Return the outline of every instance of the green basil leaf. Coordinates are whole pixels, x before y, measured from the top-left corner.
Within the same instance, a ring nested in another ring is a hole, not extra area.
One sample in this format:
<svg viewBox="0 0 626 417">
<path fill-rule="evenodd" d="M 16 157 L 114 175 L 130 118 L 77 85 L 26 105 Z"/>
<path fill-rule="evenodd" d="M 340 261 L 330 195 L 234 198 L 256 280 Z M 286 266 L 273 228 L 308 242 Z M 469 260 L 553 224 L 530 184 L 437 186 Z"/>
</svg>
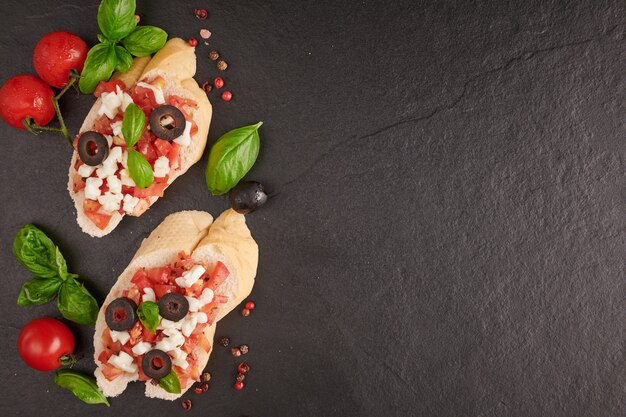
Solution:
<svg viewBox="0 0 626 417">
<path fill-rule="evenodd" d="M 135 104 L 131 102 L 126 109 L 123 117 L 122 128 L 122 133 L 129 149 L 136 144 L 144 130 L 146 123 L 146 117 L 143 111 Z"/>
<path fill-rule="evenodd" d="M 137 26 L 132 33 L 122 40 L 122 43 L 127 50 L 133 55 L 137 57 L 141 57 L 150 55 L 162 48 L 167 40 L 167 33 L 163 30 L 157 27 L 151 26 Z"/>
<path fill-rule="evenodd" d="M 83 70 L 79 82 L 80 91 L 87 94 L 93 92 L 100 81 L 105 81 L 110 78 L 117 65 L 117 57 L 114 45 L 101 43 L 91 48 L 87 55 Z"/>
<path fill-rule="evenodd" d="M 154 179 L 152 167 L 143 155 L 134 149 L 128 149 L 128 168 L 130 176 L 133 180 L 138 188 L 145 188 L 151 185 Z"/>
<path fill-rule="evenodd" d="M 80 324 L 95 324 L 99 309 L 98 304 L 95 299 L 82 284 L 73 279 L 64 282 L 58 293 L 57 306 L 62 315 L 67 319 Z"/>
<path fill-rule="evenodd" d="M 218 139 L 211 149 L 205 173 L 207 187 L 213 195 L 218 195 L 225 194 L 237 184 L 253 166 L 258 155 L 260 144 L 260 140 L 258 130 L 262 123 L 263 122 L 239 128 L 226 133 Z"/>
<path fill-rule="evenodd" d="M 159 323 L 159 308 L 157 304 L 153 302 L 149 301 L 143 301 L 140 305 L 137 311 L 139 318 L 141 322 L 151 333 L 156 334 L 157 327 Z"/>
<path fill-rule="evenodd" d="M 118 41 L 122 39 L 132 32 L 136 26 L 135 12 L 136 4 L 136 0 L 102 0 L 98 9 L 97 21 L 102 32 L 107 39 L 111 41 Z"/>
<path fill-rule="evenodd" d="M 117 71 L 124 73 L 128 71 L 132 65 L 133 61 L 133 57 L 127 50 L 117 44 L 115 47 L 116 57 L 117 57 L 116 70 Z"/>
<path fill-rule="evenodd" d="M 21 306 L 25 306 L 40 305 L 52 300 L 56 295 L 63 281 L 61 278 L 33 278 L 23 284 L 16 303 Z"/>
<path fill-rule="evenodd" d="M 159 380 L 159 385 L 167 392 L 176 394 L 181 392 L 181 388 L 179 379 L 177 375 L 173 370 L 169 374 Z"/>
<path fill-rule="evenodd" d="M 107 399 L 97 385 L 95 378 L 88 376 L 76 371 L 67 369 L 63 369 L 55 372 L 55 382 L 58 386 L 69 390 L 78 398 L 82 401 L 88 404 L 103 404 L 108 407 L 110 405 Z"/>
<path fill-rule="evenodd" d="M 13 242 L 13 253 L 17 260 L 32 273 L 39 278 L 57 278 L 66 279 L 74 275 L 68 273 L 66 262 L 59 250 L 48 236 L 35 226 L 31 224 L 27 224 L 20 229 L 16 235 Z"/>
<path fill-rule="evenodd" d="M 109 41 L 101 34 L 97 34 L 97 38 L 100 43 L 108 43 Z"/>
</svg>

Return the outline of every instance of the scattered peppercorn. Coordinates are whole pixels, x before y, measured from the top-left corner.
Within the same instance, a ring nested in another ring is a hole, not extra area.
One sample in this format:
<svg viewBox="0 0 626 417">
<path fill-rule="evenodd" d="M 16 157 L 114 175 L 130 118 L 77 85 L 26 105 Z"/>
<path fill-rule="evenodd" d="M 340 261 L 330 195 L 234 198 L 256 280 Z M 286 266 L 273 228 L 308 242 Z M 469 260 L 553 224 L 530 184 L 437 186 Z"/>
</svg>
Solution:
<svg viewBox="0 0 626 417">
<path fill-rule="evenodd" d="M 204 20 L 208 17 L 208 13 L 206 9 L 200 8 L 195 8 L 194 12 L 197 19 L 198 18 L 200 20 Z"/>
<path fill-rule="evenodd" d="M 189 38 L 188 41 L 189 45 L 191 45 L 193 47 L 197 46 L 197 40 L 194 38 Z"/>
<path fill-rule="evenodd" d="M 207 40 L 205 39 L 209 39 L 211 36 L 211 32 L 207 29 L 201 29 L 199 33 L 201 38 Z"/>
<path fill-rule="evenodd" d="M 253 301 L 249 301 L 245 304 L 245 308 L 249 310 L 253 310 L 255 307 L 255 303 Z"/>
<path fill-rule="evenodd" d="M 214 80 L 214 84 L 216 88 L 220 89 L 221 88 L 224 86 L 224 80 L 220 77 L 216 77 Z"/>
<path fill-rule="evenodd" d="M 191 400 L 187 399 L 182 401 L 182 408 L 186 411 L 190 410 L 192 406 L 192 404 Z"/>
<path fill-rule="evenodd" d="M 206 382 L 210 381 L 211 377 L 211 374 L 208 372 L 204 372 L 201 376 L 201 380 L 202 382 Z"/>
<path fill-rule="evenodd" d="M 223 60 L 219 60 L 216 65 L 217 65 L 217 68 L 221 71 L 225 71 L 228 67 L 228 66 L 227 62 Z"/>
<path fill-rule="evenodd" d="M 242 316 L 247 317 L 250 315 L 250 310 L 244 307 L 241 312 Z"/>
<path fill-rule="evenodd" d="M 230 339 L 227 337 L 223 337 L 221 338 L 220 338 L 219 342 L 222 346 L 227 347 L 228 347 L 230 343 Z"/>
<path fill-rule="evenodd" d="M 207 81 L 203 83 L 202 88 L 206 93 L 210 93 L 214 87 Z"/>
<path fill-rule="evenodd" d="M 209 387 L 209 384 L 207 383 L 202 383 L 201 386 L 202 391 L 204 392 L 208 391 Z"/>
<path fill-rule="evenodd" d="M 194 388 L 194 393 L 199 394 L 201 394 L 203 391 L 201 387 L 199 386 Z"/>
<path fill-rule="evenodd" d="M 245 362 L 241 362 L 238 366 L 238 372 L 242 374 L 249 372 L 250 368 L 250 366 Z"/>
<path fill-rule="evenodd" d="M 209 59 L 213 61 L 216 61 L 219 57 L 220 55 L 218 51 L 214 50 L 212 50 L 209 54 Z"/>
<path fill-rule="evenodd" d="M 244 383 L 242 381 L 238 381 L 234 384 L 233 388 L 237 390 L 242 390 L 244 387 Z"/>
<path fill-rule="evenodd" d="M 243 345 L 240 345 L 239 349 L 241 352 L 241 353 L 245 355 L 246 354 L 249 352 L 249 346 L 245 344 L 241 344 Z"/>
<path fill-rule="evenodd" d="M 231 352 L 234 357 L 237 357 L 241 356 L 242 353 L 240 349 L 236 347 L 231 349 Z"/>
<path fill-rule="evenodd" d="M 236 381 L 241 382 L 245 379 L 245 375 L 242 373 L 238 373 L 238 375 L 236 377 Z"/>
</svg>

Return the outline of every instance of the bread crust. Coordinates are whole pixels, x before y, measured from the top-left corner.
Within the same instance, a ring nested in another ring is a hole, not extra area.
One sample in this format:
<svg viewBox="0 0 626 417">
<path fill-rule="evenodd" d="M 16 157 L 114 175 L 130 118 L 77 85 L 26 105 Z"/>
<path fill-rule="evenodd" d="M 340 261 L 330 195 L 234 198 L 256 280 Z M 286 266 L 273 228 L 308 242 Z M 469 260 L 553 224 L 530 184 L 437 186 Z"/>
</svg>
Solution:
<svg viewBox="0 0 626 417">
<path fill-rule="evenodd" d="M 244 216 L 228 209 L 214 221 L 209 213 L 198 211 L 184 211 L 169 215 L 143 242 L 128 266 L 122 273 L 112 288 L 101 307 L 96 324 L 94 339 L 94 359 L 98 367 L 95 372 L 98 385 L 106 396 L 115 397 L 124 391 L 128 383 L 137 380 L 137 376 L 125 374 L 109 382 L 102 374 L 98 357 L 103 349 L 101 338 L 103 331 L 107 328 L 104 313 L 108 304 L 132 286 L 131 280 L 135 272 L 142 267 L 148 268 L 164 266 L 177 256 L 180 251 L 191 254 L 194 260 L 203 262 L 209 270 L 220 260 L 228 267 L 230 274 L 226 281 L 219 288 L 220 293 L 229 296 L 229 302 L 223 305 L 220 313 L 213 324 L 205 328 L 203 334 L 212 347 L 216 323 L 250 294 L 255 278 L 258 261 L 258 247 L 246 225 Z M 148 397 L 172 400 L 179 398 L 193 385 L 194 381 L 190 381 L 178 394 L 170 394 L 157 385 L 146 383 L 145 393 Z M 211 351 L 207 352 L 197 349 L 198 368 L 203 370 L 209 359 Z"/>
<path fill-rule="evenodd" d="M 200 159 L 205 149 L 212 115 L 212 107 L 206 94 L 193 78 L 196 70 L 196 60 L 194 48 L 180 38 L 172 38 L 151 60 L 149 57 L 135 58 L 131 67 L 126 73 L 117 73 L 111 78 L 123 81 L 128 86 L 132 86 L 143 80 L 149 80 L 157 76 L 162 76 L 166 81 L 165 92 L 169 95 L 175 95 L 194 100 L 198 105 L 192 116 L 198 127 L 198 131 L 192 138 L 192 143 L 180 151 L 180 168 L 171 172 L 168 182 L 169 185 L 178 177 L 183 174 L 195 163 Z M 78 154 L 75 150 L 72 155 L 68 176 L 68 191 L 74 203 L 77 214 L 77 222 L 83 231 L 93 237 L 102 237 L 112 232 L 125 216 L 117 212 L 113 213 L 111 220 L 104 230 L 100 229 L 84 214 L 83 205 L 85 198 L 83 190 L 77 192 L 73 191 L 73 177 L 77 173 L 74 167 L 78 158 Z M 102 99 L 98 98 L 87 115 L 80 129 L 81 133 L 92 128 L 98 117 L 97 113 Z M 159 198 L 155 196 L 150 199 L 150 207 Z"/>
</svg>

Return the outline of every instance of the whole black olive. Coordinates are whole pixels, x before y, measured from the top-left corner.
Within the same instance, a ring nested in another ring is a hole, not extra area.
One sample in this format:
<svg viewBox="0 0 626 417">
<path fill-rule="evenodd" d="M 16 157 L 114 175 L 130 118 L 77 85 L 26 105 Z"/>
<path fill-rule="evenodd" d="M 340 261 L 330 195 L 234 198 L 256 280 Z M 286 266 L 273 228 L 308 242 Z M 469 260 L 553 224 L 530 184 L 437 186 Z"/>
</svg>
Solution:
<svg viewBox="0 0 626 417">
<path fill-rule="evenodd" d="M 159 138 L 169 141 L 172 141 L 182 135 L 185 129 L 186 121 L 182 112 L 174 106 L 170 105 L 161 105 L 152 111 L 150 118 L 150 126 L 151 132 Z"/>
<path fill-rule="evenodd" d="M 105 321 L 110 329 L 116 331 L 125 331 L 130 329 L 134 326 L 138 319 L 136 311 L 137 309 L 137 304 L 132 299 L 125 297 L 121 297 L 112 301 L 107 307 L 105 311 Z"/>
<path fill-rule="evenodd" d="M 170 356 L 162 350 L 155 349 L 147 352 L 142 359 L 142 370 L 146 376 L 156 379 L 161 379 L 170 373 L 172 365 Z"/>
<path fill-rule="evenodd" d="M 158 301 L 159 313 L 165 319 L 172 321 L 179 321 L 185 317 L 189 309 L 189 304 L 187 299 L 182 294 L 171 292 L 162 296 Z"/>
<path fill-rule="evenodd" d="M 264 190 L 263 185 L 257 182 L 251 181 L 246 182 L 242 182 L 230 191 L 229 196 L 231 206 L 237 213 L 246 214 L 252 212 L 266 203 L 268 197 Z"/>
<path fill-rule="evenodd" d="M 98 166 L 108 156 L 109 150 L 108 140 L 100 133 L 93 131 L 84 132 L 79 138 L 77 145 L 77 150 L 81 161 L 87 165 L 92 166 Z"/>
</svg>

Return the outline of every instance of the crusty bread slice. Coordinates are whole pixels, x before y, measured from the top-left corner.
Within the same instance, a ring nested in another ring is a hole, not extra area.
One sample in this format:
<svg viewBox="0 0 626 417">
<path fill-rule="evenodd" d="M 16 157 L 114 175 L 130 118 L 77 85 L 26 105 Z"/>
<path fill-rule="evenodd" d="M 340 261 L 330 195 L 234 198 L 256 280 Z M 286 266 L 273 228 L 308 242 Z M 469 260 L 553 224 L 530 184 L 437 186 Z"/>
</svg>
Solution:
<svg viewBox="0 0 626 417">
<path fill-rule="evenodd" d="M 222 261 L 230 271 L 230 275 L 216 292 L 229 297 L 229 302 L 223 306 L 214 324 L 205 328 L 204 336 L 212 346 L 216 322 L 235 308 L 252 290 L 258 262 L 258 247 L 246 225 L 244 216 L 228 209 L 211 224 L 212 218 L 208 213 L 193 211 L 175 213 L 167 217 L 144 241 L 130 264 L 120 276 L 103 304 L 98 317 L 94 339 L 95 352 L 93 357 L 99 366 L 98 357 L 102 351 L 101 336 L 106 326 L 104 311 L 110 302 L 121 295 L 123 291 L 132 287 L 131 278 L 139 267 L 149 268 L 163 266 L 171 261 L 181 250 L 192 254 L 192 258 L 205 264 L 208 270 L 212 269 L 218 261 Z M 136 379 L 126 373 L 110 382 L 106 379 L 98 368 L 95 373 L 99 385 L 106 396 L 116 396 L 123 392 L 128 383 Z M 149 397 L 171 400 L 179 398 L 194 384 L 190 381 L 179 394 L 170 394 L 157 385 L 146 383 L 145 395 Z M 199 369 L 204 369 L 212 352 L 204 352 L 199 347 L 196 351 Z"/>
<path fill-rule="evenodd" d="M 157 76 L 162 76 L 166 82 L 164 89 L 165 95 L 174 95 L 193 100 L 198 103 L 198 107 L 195 111 L 191 112 L 191 116 L 198 126 L 198 132 L 193 136 L 191 145 L 181 149 L 179 169 L 171 171 L 168 183 L 172 183 L 177 177 L 183 174 L 196 162 L 200 159 L 205 149 L 212 113 L 212 107 L 205 92 L 201 89 L 193 78 L 196 70 L 196 60 L 194 48 L 180 38 L 172 38 L 152 59 L 146 58 L 136 58 L 130 70 L 123 74 L 115 74 L 112 78 L 122 80 L 128 86 L 132 86 L 139 81 L 152 79 Z M 73 192 L 73 178 L 76 173 L 75 164 L 78 158 L 77 152 L 73 152 L 69 171 L 68 190 L 73 200 L 77 213 L 77 222 L 84 232 L 94 237 L 101 237 L 107 235 L 117 227 L 124 215 L 115 212 L 106 228 L 102 230 L 95 226 L 84 213 L 83 204 L 85 199 L 84 191 Z M 92 128 L 95 122 L 99 117 L 97 113 L 101 103 L 100 97 L 95 103 L 88 114 L 80 130 L 81 133 Z M 151 197 L 150 204 L 151 206 L 159 197 Z"/>
</svg>

